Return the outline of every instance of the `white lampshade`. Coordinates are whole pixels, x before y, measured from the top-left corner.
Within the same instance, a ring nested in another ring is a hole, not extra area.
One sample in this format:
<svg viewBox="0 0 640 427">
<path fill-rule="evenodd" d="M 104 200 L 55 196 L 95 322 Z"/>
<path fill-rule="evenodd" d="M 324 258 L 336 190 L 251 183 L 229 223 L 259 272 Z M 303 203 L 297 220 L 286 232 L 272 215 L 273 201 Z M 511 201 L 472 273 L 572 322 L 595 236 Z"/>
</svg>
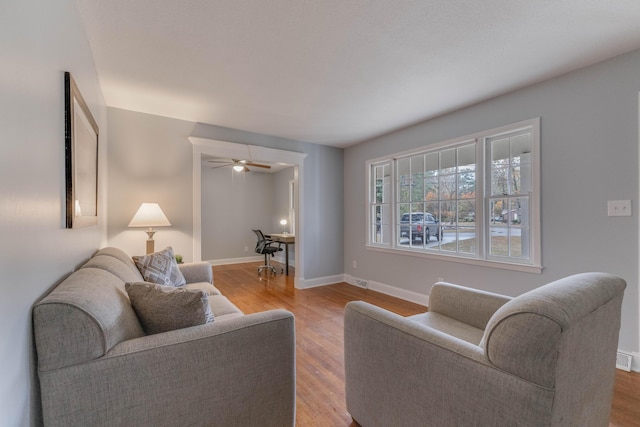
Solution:
<svg viewBox="0 0 640 427">
<path fill-rule="evenodd" d="M 167 226 L 171 226 L 171 224 L 157 203 L 143 203 L 140 207 L 127 227 L 148 227 Z"/>
</svg>

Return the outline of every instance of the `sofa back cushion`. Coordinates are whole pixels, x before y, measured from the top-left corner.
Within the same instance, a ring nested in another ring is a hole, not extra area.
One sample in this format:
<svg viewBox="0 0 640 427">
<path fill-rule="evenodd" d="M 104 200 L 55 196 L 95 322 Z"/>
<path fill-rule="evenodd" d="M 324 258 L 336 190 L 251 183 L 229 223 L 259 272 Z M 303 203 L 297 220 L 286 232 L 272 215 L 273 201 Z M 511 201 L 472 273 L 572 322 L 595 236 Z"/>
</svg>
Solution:
<svg viewBox="0 0 640 427">
<path fill-rule="evenodd" d="M 480 345 L 484 347 L 488 359 L 497 367 L 545 387 L 554 388 L 560 347 L 569 330 L 577 330 L 588 324 L 585 320 L 597 312 L 599 308 L 617 300 L 618 310 L 611 310 L 611 316 L 617 316 L 618 320 L 611 318 L 610 327 L 601 333 L 617 336 L 619 324 L 619 302 L 626 286 L 625 281 L 615 276 L 603 273 L 584 273 L 567 277 L 533 290 L 511 300 L 498 309 L 489 321 Z M 580 349 L 563 349 L 563 357 L 573 357 Z M 596 341 L 603 337 L 594 336 L 590 338 Z"/>
<path fill-rule="evenodd" d="M 135 267 L 130 259 L 121 260 L 115 257 L 99 253 L 61 283 L 48 295 L 35 305 L 33 312 L 33 323 L 39 369 L 43 371 L 67 366 L 101 357 L 119 342 L 139 337 L 145 334 L 130 304 L 128 296 L 124 288 L 124 277 L 140 281 L 140 276 L 130 269 L 126 261 Z"/>
<path fill-rule="evenodd" d="M 98 253 L 83 265 L 82 268 L 93 268 L 100 269 L 112 274 L 125 283 L 128 282 L 141 281 L 142 277 L 139 271 L 130 269 L 127 264 L 118 259 L 108 255 Z M 129 263 L 135 268 L 132 261 L 129 259 Z"/>
<path fill-rule="evenodd" d="M 127 253 L 122 250 L 118 248 L 112 247 L 107 247 L 99 250 L 94 256 L 94 257 L 103 255 L 111 257 L 121 261 L 123 267 L 132 271 L 137 277 L 141 277 L 141 276 L 131 257 Z"/>
</svg>

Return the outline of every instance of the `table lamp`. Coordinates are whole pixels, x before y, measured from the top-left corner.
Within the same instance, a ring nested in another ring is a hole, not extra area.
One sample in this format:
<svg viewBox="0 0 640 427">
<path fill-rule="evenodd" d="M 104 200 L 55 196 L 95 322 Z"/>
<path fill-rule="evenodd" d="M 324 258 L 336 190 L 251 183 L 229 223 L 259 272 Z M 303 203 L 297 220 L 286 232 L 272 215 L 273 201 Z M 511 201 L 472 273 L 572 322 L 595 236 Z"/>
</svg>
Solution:
<svg viewBox="0 0 640 427">
<path fill-rule="evenodd" d="M 286 219 L 282 219 L 280 222 L 280 223 L 283 227 L 283 234 L 287 234 L 286 228 L 287 222 L 287 220 Z"/>
<path fill-rule="evenodd" d="M 127 227 L 150 227 L 146 231 L 148 238 L 146 242 L 146 253 L 149 254 L 154 252 L 154 243 L 153 236 L 155 232 L 152 227 L 167 226 L 171 226 L 171 224 L 157 203 L 142 203 L 140 207 Z"/>
</svg>

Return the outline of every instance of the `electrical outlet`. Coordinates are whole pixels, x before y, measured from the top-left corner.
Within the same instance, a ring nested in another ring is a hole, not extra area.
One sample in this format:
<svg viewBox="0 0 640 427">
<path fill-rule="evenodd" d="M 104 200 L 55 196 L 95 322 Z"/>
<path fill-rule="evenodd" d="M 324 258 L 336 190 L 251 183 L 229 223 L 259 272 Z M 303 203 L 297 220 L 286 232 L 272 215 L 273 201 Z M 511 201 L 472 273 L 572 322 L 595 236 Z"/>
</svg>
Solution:
<svg viewBox="0 0 640 427">
<path fill-rule="evenodd" d="M 356 269 L 357 269 L 357 261 L 355 260 L 353 260 L 353 268 Z"/>
<path fill-rule="evenodd" d="M 244 249 L 245 252 L 248 252 L 248 246 L 245 246 Z"/>
<path fill-rule="evenodd" d="M 631 200 L 616 200 L 614 201 L 608 201 L 607 204 L 608 211 L 608 216 L 631 216 L 632 214 L 631 204 Z"/>
</svg>

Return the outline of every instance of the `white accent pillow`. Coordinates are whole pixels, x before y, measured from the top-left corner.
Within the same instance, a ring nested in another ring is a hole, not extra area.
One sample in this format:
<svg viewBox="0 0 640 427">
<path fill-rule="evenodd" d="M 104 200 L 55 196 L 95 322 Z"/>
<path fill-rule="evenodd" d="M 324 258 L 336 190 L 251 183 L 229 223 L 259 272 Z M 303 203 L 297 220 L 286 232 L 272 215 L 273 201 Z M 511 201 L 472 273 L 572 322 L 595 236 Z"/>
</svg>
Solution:
<svg viewBox="0 0 640 427">
<path fill-rule="evenodd" d="M 172 247 L 167 247 L 161 251 L 143 256 L 133 256 L 132 259 L 146 282 L 157 283 L 166 286 L 172 286 L 176 287 L 185 285 L 186 281 L 176 262 Z"/>
</svg>

